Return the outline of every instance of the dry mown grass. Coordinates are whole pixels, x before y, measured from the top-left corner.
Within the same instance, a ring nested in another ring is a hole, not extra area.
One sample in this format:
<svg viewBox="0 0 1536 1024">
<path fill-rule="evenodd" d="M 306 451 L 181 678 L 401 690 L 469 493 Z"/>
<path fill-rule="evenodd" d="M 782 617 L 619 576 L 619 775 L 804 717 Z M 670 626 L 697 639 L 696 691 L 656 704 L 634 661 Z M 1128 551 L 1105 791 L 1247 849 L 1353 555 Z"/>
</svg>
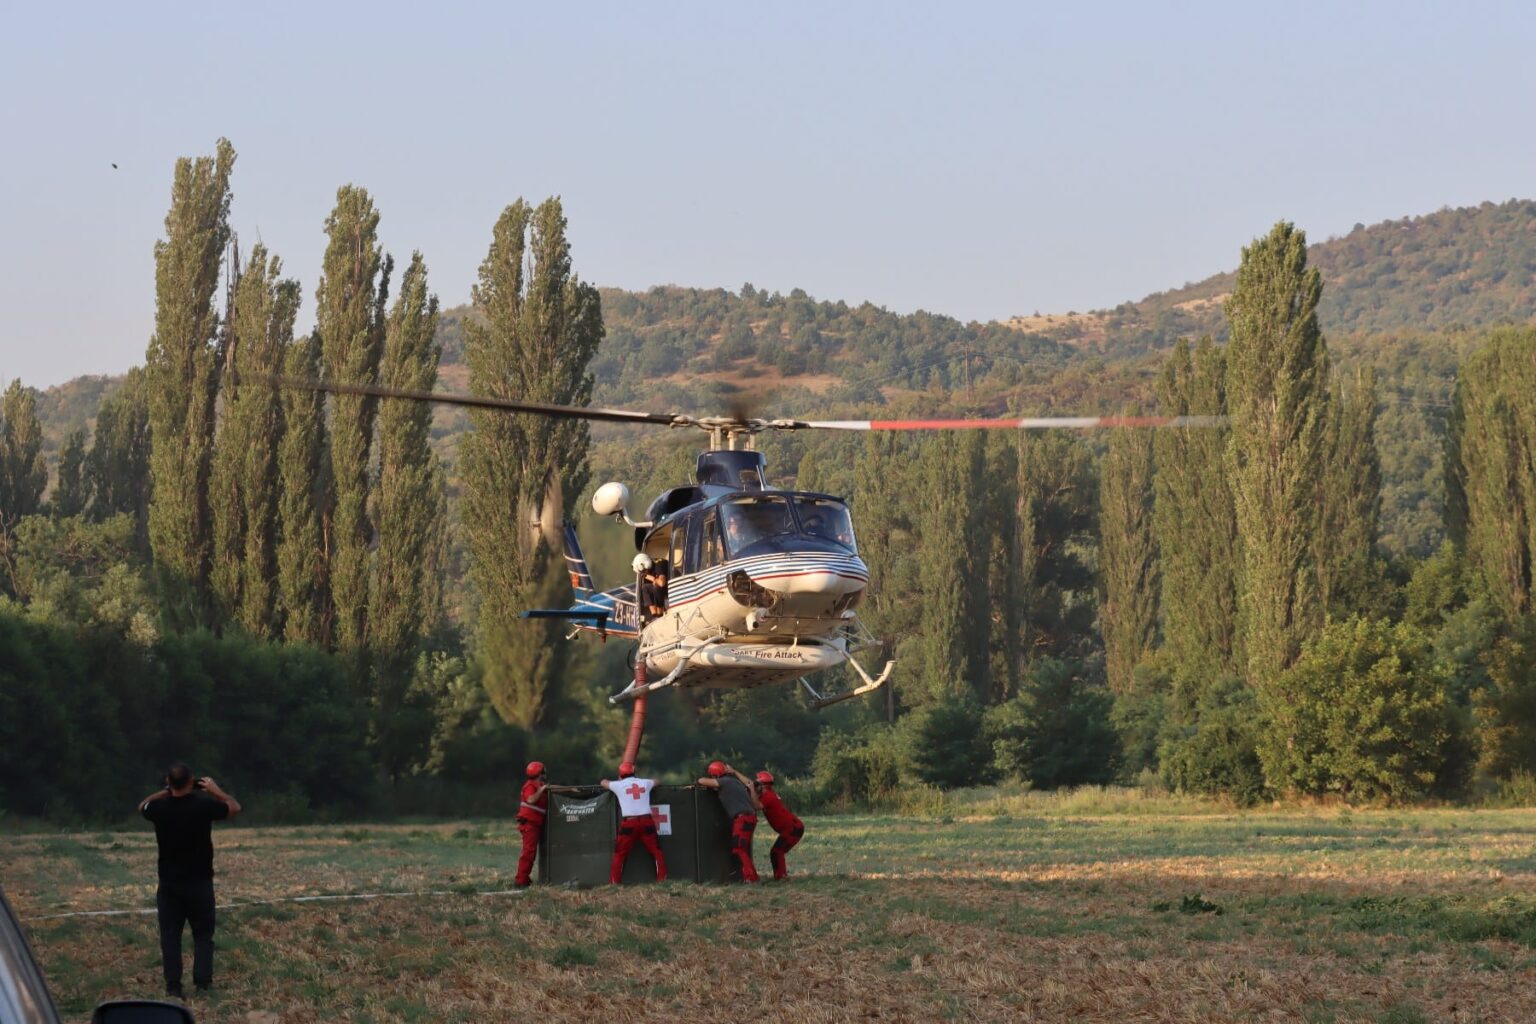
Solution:
<svg viewBox="0 0 1536 1024">
<path fill-rule="evenodd" d="M 219 839 L 220 901 L 230 904 L 281 895 L 447 888 L 455 895 L 236 907 L 220 914 L 217 992 L 193 1005 L 203 1022 L 701 1020 L 1461 1021 L 1536 1020 L 1536 896 L 1531 893 L 1536 812 L 1413 812 L 1008 818 L 944 821 L 847 817 L 812 819 L 788 886 L 722 888 L 687 885 L 584 891 L 537 888 L 523 895 L 478 895 L 509 886 L 516 835 L 507 825 L 227 830 Z M 47 918 L 63 910 L 148 906 L 152 901 L 153 837 L 139 832 L 9 837 L 0 847 L 0 873 L 69 1014 L 83 1021 L 97 999 L 157 992 L 158 960 L 152 917 Z"/>
</svg>

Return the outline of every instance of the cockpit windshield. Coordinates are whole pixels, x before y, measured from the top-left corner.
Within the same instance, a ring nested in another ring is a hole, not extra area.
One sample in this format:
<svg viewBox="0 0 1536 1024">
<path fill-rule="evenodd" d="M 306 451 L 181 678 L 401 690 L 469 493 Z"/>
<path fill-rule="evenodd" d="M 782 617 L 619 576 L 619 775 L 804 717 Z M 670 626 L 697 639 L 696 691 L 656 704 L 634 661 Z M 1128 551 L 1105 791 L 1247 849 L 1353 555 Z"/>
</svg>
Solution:
<svg viewBox="0 0 1536 1024">
<path fill-rule="evenodd" d="M 851 520 L 846 507 L 839 502 L 823 498 L 800 497 L 795 499 L 796 510 L 804 535 L 834 542 L 854 552 L 856 548 Z"/>
<path fill-rule="evenodd" d="M 788 503 L 783 498 L 766 497 L 729 502 L 721 506 L 728 547 L 733 556 L 745 548 L 768 539 L 795 534 L 795 526 Z"/>
</svg>

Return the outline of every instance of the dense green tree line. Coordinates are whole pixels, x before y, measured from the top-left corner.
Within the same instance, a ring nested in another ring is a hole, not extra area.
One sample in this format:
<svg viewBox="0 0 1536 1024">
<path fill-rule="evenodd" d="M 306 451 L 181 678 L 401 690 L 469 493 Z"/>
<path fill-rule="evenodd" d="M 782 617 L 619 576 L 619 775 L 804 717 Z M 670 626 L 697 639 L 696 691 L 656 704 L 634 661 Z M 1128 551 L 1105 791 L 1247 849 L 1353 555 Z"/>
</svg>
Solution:
<svg viewBox="0 0 1536 1024">
<path fill-rule="evenodd" d="M 157 777 L 156 768 L 179 758 L 239 781 L 252 807 L 278 801 L 291 812 L 309 807 L 364 807 L 369 799 L 372 769 L 365 741 L 367 712 L 339 661 L 311 647 L 270 645 L 234 634 L 221 638 L 202 630 L 166 634 L 147 644 L 110 631 L 48 621 L 0 609 L 0 802 L 9 813 L 68 821 L 81 816 L 125 816 Z"/>
<path fill-rule="evenodd" d="M 215 156 L 179 162 L 156 266 L 157 325 L 145 365 L 58 439 L 51 487 L 38 395 L 13 383 L 0 409 L 0 720 L 41 722 L 0 765 L 0 807 L 30 815 L 112 814 L 106 800 L 51 804 L 19 791 L 50 730 L 117 731 L 79 761 L 80 780 L 114 799 L 143 785 L 138 758 L 198 757 L 291 807 L 357 807 L 467 776 L 504 784 L 531 752 L 582 778 L 621 746 L 625 720 L 604 701 L 628 676 L 623 645 L 566 645 L 555 623 L 518 620 L 522 608 L 565 603 L 570 592 L 552 525 L 577 513 L 595 481 L 622 478 L 643 498 L 687 478 L 697 449 L 685 439 L 541 418 L 474 414 L 459 441 L 424 407 L 273 386 L 273 376 L 431 388 L 443 359 L 463 359 L 473 392 L 568 404 L 643 399 L 691 409 L 740 397 L 729 377 L 835 375 L 831 387 L 780 394 L 795 415 L 1028 412 L 1139 409 L 1230 417 L 1225 427 L 1147 432 L 762 437 L 774 481 L 848 496 L 873 585 L 861 612 L 879 644 L 861 657 L 899 663 L 893 684 L 878 698 L 814 716 L 791 688 L 659 695 L 645 749 L 656 770 L 687 777 L 715 754 L 814 779 L 824 799 L 872 800 L 913 782 L 955 787 L 1015 777 L 1041 787 L 1137 779 L 1247 800 L 1298 793 L 1390 800 L 1464 794 L 1536 768 L 1536 631 L 1530 605 L 1536 520 L 1536 333 L 1527 328 L 1389 339 L 1425 359 L 1415 368 L 1372 336 L 1325 337 L 1329 287 L 1300 231 L 1283 223 L 1245 249 L 1213 339 L 1114 364 L 1008 329 L 757 291 L 600 292 L 576 275 L 560 200 L 511 204 L 496 222 L 469 310 L 439 311 L 421 254 L 413 254 L 392 297 L 393 261 L 378 242 L 379 213 L 365 189 L 344 185 L 330 218 L 314 328 L 298 333 L 299 284 L 259 245 L 242 264 L 229 226 L 233 149 L 221 141 Z M 626 531 L 593 533 L 598 575 L 626 572 Z M 346 762 L 345 785 L 323 787 L 310 767 L 314 747 L 333 747 Z"/>
</svg>

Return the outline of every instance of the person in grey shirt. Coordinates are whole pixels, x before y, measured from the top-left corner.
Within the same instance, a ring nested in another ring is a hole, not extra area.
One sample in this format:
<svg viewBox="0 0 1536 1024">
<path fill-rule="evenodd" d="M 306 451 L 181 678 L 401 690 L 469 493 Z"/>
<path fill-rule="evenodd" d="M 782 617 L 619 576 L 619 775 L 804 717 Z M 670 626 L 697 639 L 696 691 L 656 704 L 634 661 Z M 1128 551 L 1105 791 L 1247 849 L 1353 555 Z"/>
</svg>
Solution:
<svg viewBox="0 0 1536 1024">
<path fill-rule="evenodd" d="M 697 781 L 701 787 L 716 790 L 727 815 L 731 821 L 730 853 L 738 860 L 742 881 L 755 883 L 760 880 L 752 860 L 752 840 L 757 822 L 757 811 L 761 806 L 751 780 L 721 761 L 714 761 L 708 766 L 707 775 Z"/>
</svg>

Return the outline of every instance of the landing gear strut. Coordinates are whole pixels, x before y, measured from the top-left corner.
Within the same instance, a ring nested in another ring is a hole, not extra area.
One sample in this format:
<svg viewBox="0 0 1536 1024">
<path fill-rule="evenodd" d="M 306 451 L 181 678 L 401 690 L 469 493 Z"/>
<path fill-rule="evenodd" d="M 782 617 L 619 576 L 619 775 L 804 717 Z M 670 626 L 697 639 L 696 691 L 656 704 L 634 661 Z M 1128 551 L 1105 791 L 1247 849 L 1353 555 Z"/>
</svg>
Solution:
<svg viewBox="0 0 1536 1024">
<path fill-rule="evenodd" d="M 825 696 L 818 692 L 804 676 L 799 680 L 812 698 L 812 707 L 818 710 L 873 691 L 883 685 L 888 679 L 894 667 L 895 661 L 888 661 L 878 677 L 871 677 L 856 660 L 850 657 L 847 662 L 863 680 L 863 685 L 845 693 Z"/>
<path fill-rule="evenodd" d="M 671 685 L 684 671 L 694 657 L 707 647 L 724 641 L 726 636 L 716 636 L 706 639 L 685 653 L 674 668 L 664 677 L 654 683 L 645 682 L 644 666 L 645 654 L 637 651 L 636 661 L 637 665 L 635 679 L 633 683 L 623 691 L 608 698 L 610 703 L 616 705 L 623 701 L 641 699 L 644 695 Z"/>
</svg>

